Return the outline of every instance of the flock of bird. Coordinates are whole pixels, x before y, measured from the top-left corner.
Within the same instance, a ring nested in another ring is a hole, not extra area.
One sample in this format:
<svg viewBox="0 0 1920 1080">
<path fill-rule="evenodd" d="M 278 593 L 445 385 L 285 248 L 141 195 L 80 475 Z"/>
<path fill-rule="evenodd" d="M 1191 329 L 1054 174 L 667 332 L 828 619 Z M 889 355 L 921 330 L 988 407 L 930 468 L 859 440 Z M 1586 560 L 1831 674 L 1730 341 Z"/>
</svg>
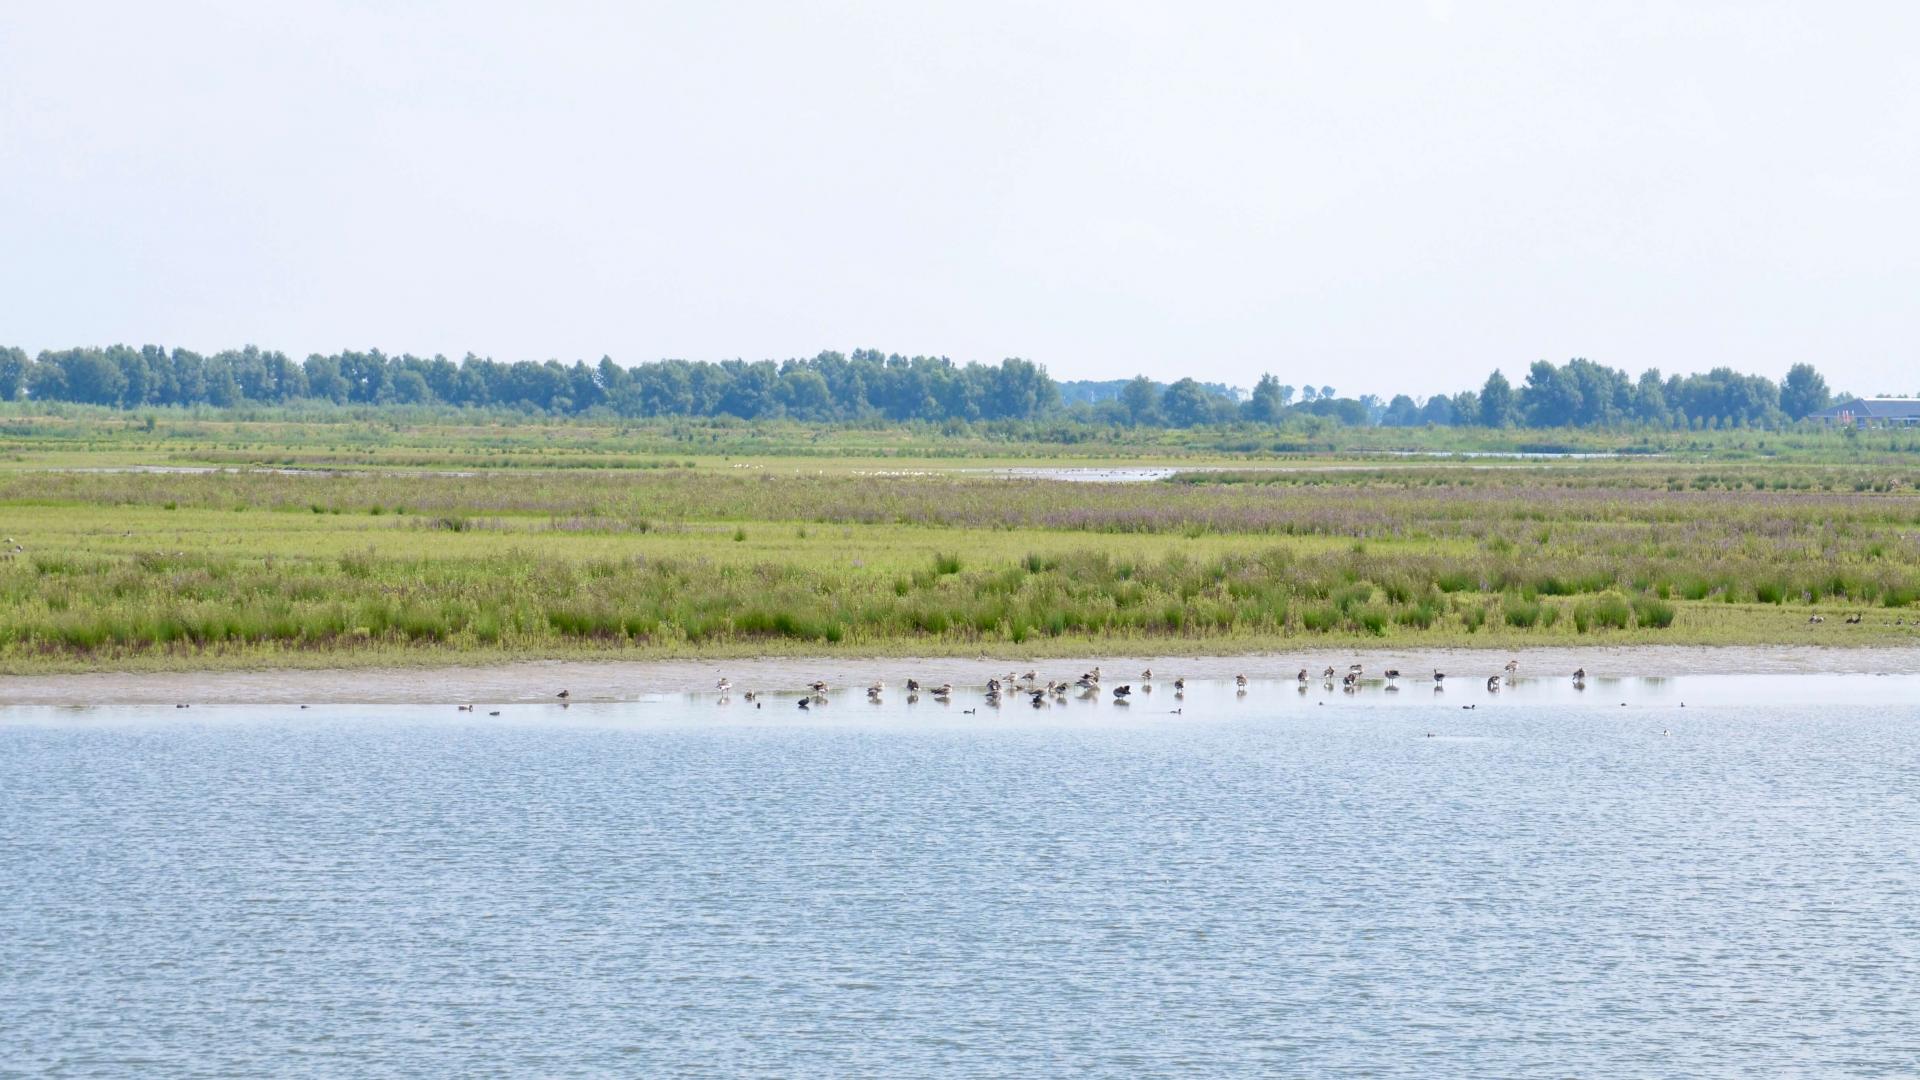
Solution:
<svg viewBox="0 0 1920 1080">
<path fill-rule="evenodd" d="M 1101 668 L 1096 665 L 1073 680 L 1043 679 L 1033 670 L 988 678 L 984 687 L 984 705 L 999 708 L 1007 698 L 1024 698 L 1035 708 L 1066 701 L 1070 697 L 1094 701 L 1109 693 L 1117 704 L 1128 704 L 1136 694 L 1151 694 L 1155 686 L 1152 668 L 1140 671 L 1138 679 L 1106 687 Z M 1343 673 L 1330 665 L 1318 674 L 1322 687 L 1332 691 L 1337 680 L 1344 693 L 1358 693 L 1365 680 L 1365 665 L 1353 662 Z M 909 677 L 904 684 L 908 704 L 916 703 L 923 694 L 942 704 L 951 702 L 955 689 L 952 683 L 926 684 Z M 795 702 L 799 709 L 806 710 L 827 704 L 830 685 L 824 680 L 814 680 Z M 1516 680 L 1519 668 L 1518 660 L 1510 660 L 1501 671 L 1486 677 L 1486 691 L 1496 693 Z M 868 701 L 881 704 L 889 688 L 884 679 L 877 679 L 864 688 Z M 1397 691 L 1402 674 L 1397 668 L 1386 668 L 1381 674 L 1387 691 Z M 1294 680 L 1303 695 L 1315 681 L 1309 668 L 1300 668 Z M 722 702 L 729 701 L 734 684 L 723 676 L 714 686 Z M 1183 676 L 1171 680 L 1174 700 L 1183 700 L 1188 683 Z M 1233 676 L 1237 694 L 1245 696 L 1251 681 L 1244 673 Z M 757 708 L 762 707 L 766 694 L 748 689 L 742 696 Z M 1435 692 L 1441 691 L 1448 674 L 1435 668 L 1430 680 Z M 1584 689 L 1587 673 L 1583 666 L 1572 673 L 1573 686 Z"/>
</svg>

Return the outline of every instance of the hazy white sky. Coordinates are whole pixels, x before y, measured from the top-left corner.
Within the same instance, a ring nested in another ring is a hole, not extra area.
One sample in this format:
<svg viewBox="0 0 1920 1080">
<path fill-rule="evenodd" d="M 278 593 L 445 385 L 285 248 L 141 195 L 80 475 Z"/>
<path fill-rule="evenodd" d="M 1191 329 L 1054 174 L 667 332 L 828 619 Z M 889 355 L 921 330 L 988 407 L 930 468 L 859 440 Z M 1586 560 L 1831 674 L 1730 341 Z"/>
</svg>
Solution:
<svg viewBox="0 0 1920 1080">
<path fill-rule="evenodd" d="M 1809 359 L 1851 390 L 1920 389 L 1920 6 L 1910 3 L 1013 3 L 445 3 L 12 0 L 0 6 L 0 343 L 40 348 L 122 341 L 210 349 L 252 342 L 298 354 L 349 347 L 517 358 L 780 357 L 864 346 L 982 360 L 1025 355 L 1063 378 L 1187 374 L 1248 385 L 1262 370 L 1351 392 L 1449 391 L 1542 357 L 1689 371 L 1724 363 L 1773 375 Z"/>
</svg>

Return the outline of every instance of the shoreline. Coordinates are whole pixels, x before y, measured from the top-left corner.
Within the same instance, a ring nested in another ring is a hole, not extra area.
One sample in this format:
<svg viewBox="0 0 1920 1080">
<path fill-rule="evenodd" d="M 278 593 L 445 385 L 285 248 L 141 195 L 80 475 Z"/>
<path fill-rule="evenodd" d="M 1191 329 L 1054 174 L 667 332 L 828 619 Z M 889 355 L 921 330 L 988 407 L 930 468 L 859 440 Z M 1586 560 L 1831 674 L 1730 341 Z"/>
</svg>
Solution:
<svg viewBox="0 0 1920 1080">
<path fill-rule="evenodd" d="M 1151 665 L 1159 678 L 1228 679 L 1239 673 L 1265 680 L 1292 679 L 1299 668 L 1343 667 L 1358 657 L 1371 668 L 1398 666 L 1412 677 L 1436 667 L 1462 678 L 1498 671 L 1510 658 L 1520 661 L 1522 675 L 1560 675 L 1582 666 L 1595 678 L 1709 675 L 1920 674 L 1920 646 L 1700 646 L 1630 645 L 1605 647 L 1360 649 L 1193 656 L 1128 653 L 1039 658 L 1010 653 L 973 657 L 769 657 L 647 660 L 552 660 L 435 667 L 238 669 L 176 672 L 98 672 L 0 676 L 0 707 L 197 704 L 427 704 L 456 702 L 549 703 L 560 689 L 569 689 L 573 702 L 626 701 L 644 695 L 706 693 L 725 675 L 736 691 L 791 692 L 818 678 L 840 688 L 862 686 L 876 678 L 978 686 L 997 674 L 1034 669 L 1044 678 L 1072 678 L 1096 663 L 1106 669 L 1109 681 L 1125 681 Z"/>
</svg>

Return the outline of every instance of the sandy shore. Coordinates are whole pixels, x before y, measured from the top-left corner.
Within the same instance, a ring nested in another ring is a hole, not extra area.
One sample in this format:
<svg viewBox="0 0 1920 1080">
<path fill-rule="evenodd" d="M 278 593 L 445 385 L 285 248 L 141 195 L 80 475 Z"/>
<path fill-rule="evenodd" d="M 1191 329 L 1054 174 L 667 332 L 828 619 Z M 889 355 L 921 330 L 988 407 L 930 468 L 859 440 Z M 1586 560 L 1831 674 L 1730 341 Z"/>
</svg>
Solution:
<svg viewBox="0 0 1920 1080">
<path fill-rule="evenodd" d="M 839 687 L 857 687 L 880 677 L 896 685 L 911 676 L 927 683 L 982 684 L 992 675 L 1037 670 L 1043 678 L 1070 678 L 1098 663 L 1112 682 L 1151 666 L 1159 680 L 1229 678 L 1240 672 L 1257 679 L 1291 679 L 1300 668 L 1344 667 L 1357 657 L 1373 671 L 1395 666 L 1411 675 L 1439 668 L 1459 678 L 1492 674 L 1511 657 L 1520 661 L 1522 675 L 1562 674 L 1583 666 L 1593 677 L 1710 674 L 1920 674 L 1920 647 L 1877 648 L 1636 646 L 1586 649 L 1327 651 L 1209 657 L 1112 656 L 1034 661 L 1011 655 L 974 658 L 862 658 L 531 662 L 479 667 L 72 674 L 0 677 L 0 705 L 79 705 L 193 703 L 353 703 L 540 702 L 567 688 L 574 701 L 627 700 L 645 694 L 708 692 L 722 675 L 730 679 L 737 691 L 792 691 L 817 678 Z"/>
</svg>

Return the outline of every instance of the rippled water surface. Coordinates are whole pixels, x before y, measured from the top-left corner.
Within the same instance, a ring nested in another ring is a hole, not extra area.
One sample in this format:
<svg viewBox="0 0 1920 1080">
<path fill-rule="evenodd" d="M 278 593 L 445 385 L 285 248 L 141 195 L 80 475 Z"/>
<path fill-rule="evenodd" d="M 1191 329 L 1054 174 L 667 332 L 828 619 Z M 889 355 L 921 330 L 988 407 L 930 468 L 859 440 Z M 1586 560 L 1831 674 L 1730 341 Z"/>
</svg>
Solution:
<svg viewBox="0 0 1920 1080">
<path fill-rule="evenodd" d="M 615 705 L 503 708 L 500 717 L 435 708 L 0 710 L 0 1072 L 68 1074 L 1055 1075 L 1631 1076 L 1912 1075 L 1920 1068 L 1920 724 L 1912 679 L 1854 679 L 1638 683 L 1532 685 L 1338 693 L 1259 683 L 1244 697 L 1223 685 L 1034 708 L 836 696 L 825 708 L 674 698 Z"/>
</svg>

